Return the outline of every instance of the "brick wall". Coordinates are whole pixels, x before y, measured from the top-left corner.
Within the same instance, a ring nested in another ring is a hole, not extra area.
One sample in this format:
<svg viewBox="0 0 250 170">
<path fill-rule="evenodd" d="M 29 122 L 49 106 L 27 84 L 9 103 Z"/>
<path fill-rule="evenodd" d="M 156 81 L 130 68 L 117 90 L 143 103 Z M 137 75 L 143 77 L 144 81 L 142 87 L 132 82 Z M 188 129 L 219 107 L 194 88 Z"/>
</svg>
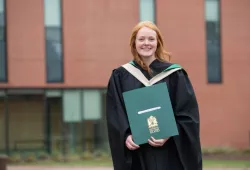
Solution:
<svg viewBox="0 0 250 170">
<path fill-rule="evenodd" d="M 158 1 L 157 6 L 157 22 L 163 34 L 167 49 L 174 54 L 173 61 L 182 65 L 188 72 L 196 93 L 200 108 L 201 122 L 201 140 L 203 146 L 218 146 L 241 147 L 245 147 L 249 146 L 250 116 L 250 89 L 249 91 L 250 80 L 247 75 L 250 71 L 250 52 L 249 48 L 250 40 L 250 11 L 249 1 L 245 0 L 241 0 L 236 2 L 232 0 L 222 0 L 221 17 L 222 62 L 222 74 L 223 80 L 222 84 L 207 84 L 206 63 L 204 5 L 204 1 L 195 0 L 191 0 L 187 2 L 182 2 L 174 0 L 167 0 L 165 1 Z"/>
<path fill-rule="evenodd" d="M 138 1 L 130 0 L 119 2 L 115 0 L 106 1 L 102 0 L 97 2 L 84 0 L 63 0 L 63 30 L 64 64 L 65 84 L 46 84 L 45 70 L 44 23 L 43 0 L 25 0 L 21 2 L 17 0 L 7 0 L 7 14 L 8 62 L 9 84 L 0 84 L 0 87 L 95 87 L 106 87 L 112 69 L 132 59 L 129 48 L 129 38 L 132 28 L 139 20 Z M 157 0 L 156 5 L 156 21 L 163 34 L 167 49 L 174 54 L 173 61 L 182 65 L 188 72 L 196 93 L 200 108 L 201 122 L 201 138 L 203 146 L 224 146 L 245 147 L 249 146 L 250 116 L 250 89 L 250 81 L 248 74 L 250 70 L 250 46 L 250 0 L 221 0 L 221 16 L 222 66 L 223 80 L 222 84 L 207 84 L 206 60 L 204 1 L 196 0 L 190 0 L 186 2 L 178 0 Z"/>
</svg>

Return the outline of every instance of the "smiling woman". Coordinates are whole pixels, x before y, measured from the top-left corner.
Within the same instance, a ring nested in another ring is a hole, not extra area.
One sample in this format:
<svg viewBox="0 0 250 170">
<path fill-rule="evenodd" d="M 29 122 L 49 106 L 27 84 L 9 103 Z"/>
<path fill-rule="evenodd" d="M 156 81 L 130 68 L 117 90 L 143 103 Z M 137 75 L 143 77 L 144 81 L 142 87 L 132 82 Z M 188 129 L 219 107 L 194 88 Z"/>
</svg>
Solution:
<svg viewBox="0 0 250 170">
<path fill-rule="evenodd" d="M 133 73 L 135 72 L 140 73 L 144 79 L 152 80 L 167 69 L 173 68 L 174 64 L 169 62 L 170 55 L 164 48 L 164 43 L 160 32 L 156 25 L 149 21 L 144 21 L 137 24 L 132 31 L 130 42 L 131 51 L 133 56 L 133 61 L 129 63 L 133 69 L 127 71 L 127 67 L 121 67 L 114 69 L 110 78 L 107 91 L 107 104 L 106 109 L 109 140 L 113 160 L 114 170 L 165 170 L 169 169 L 182 170 L 202 170 L 202 159 L 199 133 L 199 113 L 198 106 L 193 88 L 186 72 L 183 68 L 174 71 L 170 76 L 160 78 L 156 83 L 166 83 L 169 93 L 179 133 L 179 136 L 170 136 L 169 138 L 161 139 L 150 138 L 147 143 L 138 146 L 134 141 L 127 115 L 124 100 L 122 96 L 124 92 L 144 87 L 143 82 L 137 80 Z M 140 100 L 148 100 L 143 98 Z"/>
<path fill-rule="evenodd" d="M 138 32 L 136 38 L 136 49 L 139 55 L 144 57 L 146 59 L 154 59 L 155 57 L 155 53 L 157 46 L 157 37 L 156 32 L 151 29 L 147 27 L 142 27 Z"/>
</svg>

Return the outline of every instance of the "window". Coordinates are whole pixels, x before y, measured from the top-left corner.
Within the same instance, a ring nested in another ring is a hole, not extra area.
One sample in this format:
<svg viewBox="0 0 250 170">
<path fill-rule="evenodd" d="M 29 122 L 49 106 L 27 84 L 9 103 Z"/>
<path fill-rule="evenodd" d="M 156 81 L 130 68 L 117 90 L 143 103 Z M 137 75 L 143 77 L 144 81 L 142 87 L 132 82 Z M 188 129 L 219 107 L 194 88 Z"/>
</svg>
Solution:
<svg viewBox="0 0 250 170">
<path fill-rule="evenodd" d="M 62 36 L 61 15 L 61 0 L 44 0 L 45 18 L 45 22 L 46 42 L 46 63 L 47 77 L 47 81 L 48 83 L 59 82 L 63 82 L 63 63 L 62 42 Z"/>
<path fill-rule="evenodd" d="M 67 89 L 63 91 L 62 99 L 63 109 L 63 120 L 65 127 L 65 131 L 67 134 L 67 136 L 70 136 L 69 140 L 71 151 L 76 152 L 83 150 L 95 150 L 107 148 L 108 144 L 107 135 L 107 130 L 105 120 L 105 113 L 104 102 L 106 94 L 104 94 L 103 90 L 97 89 Z"/>
<path fill-rule="evenodd" d="M 3 154 L 5 152 L 6 146 L 6 136 L 5 131 L 6 133 L 6 129 L 5 127 L 6 123 L 5 119 L 6 121 L 5 108 L 5 99 L 4 101 L 5 95 L 5 91 L 1 90 L 0 91 L 0 154 Z"/>
<path fill-rule="evenodd" d="M 5 4 L 4 0 L 0 0 L 0 82 L 6 82 L 7 80 L 7 67 L 6 50 L 6 45 L 5 28 Z"/>
<path fill-rule="evenodd" d="M 207 74 L 208 82 L 211 83 L 221 83 L 222 79 L 221 70 L 221 56 L 220 35 L 220 11 L 219 13 L 220 5 L 219 0 L 206 0 L 205 4 L 206 20 L 206 37 L 207 57 Z"/>
<path fill-rule="evenodd" d="M 154 22 L 155 22 L 155 0 L 140 0 L 140 5 L 139 3 L 140 10 L 139 8 L 140 16 L 140 20 L 143 21 L 148 20 Z"/>
<path fill-rule="evenodd" d="M 64 90 L 63 95 L 63 118 L 64 122 L 71 123 L 81 122 L 82 120 L 82 116 L 81 111 L 82 113 L 81 106 L 81 90 L 79 89 L 75 90 Z"/>
<path fill-rule="evenodd" d="M 83 94 L 83 107 L 84 105 L 83 112 L 83 119 L 86 120 L 99 120 L 103 117 L 101 115 L 102 111 L 101 109 L 102 107 L 101 92 L 98 90 L 84 90 L 82 96 Z"/>
</svg>

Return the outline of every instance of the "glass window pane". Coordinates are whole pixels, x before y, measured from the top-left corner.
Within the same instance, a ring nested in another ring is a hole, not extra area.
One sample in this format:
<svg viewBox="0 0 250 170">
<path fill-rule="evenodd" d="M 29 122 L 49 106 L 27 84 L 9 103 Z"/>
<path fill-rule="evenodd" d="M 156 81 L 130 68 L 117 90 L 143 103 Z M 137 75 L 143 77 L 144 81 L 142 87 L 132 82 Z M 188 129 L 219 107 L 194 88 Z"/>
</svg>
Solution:
<svg viewBox="0 0 250 170">
<path fill-rule="evenodd" d="M 49 40 L 47 38 L 46 43 L 46 61 L 47 77 L 47 81 L 50 82 L 61 82 L 63 79 L 63 72 L 62 67 L 63 63 L 62 56 L 62 46 L 61 41 L 57 41 Z"/>
<path fill-rule="evenodd" d="M 0 81 L 6 81 L 6 54 L 5 50 L 6 50 L 5 46 L 5 42 L 1 40 L 0 41 Z"/>
<path fill-rule="evenodd" d="M 44 113 L 43 109 L 44 105 L 43 100 L 43 95 L 22 95 L 17 94 L 15 95 L 8 95 L 8 109 L 9 141 L 10 153 L 17 152 L 21 152 L 30 151 L 41 152 L 45 151 L 44 148 L 45 144 L 44 143 L 45 138 L 44 131 L 45 128 L 44 123 Z"/>
<path fill-rule="evenodd" d="M 2 26 L 0 26 L 0 41 L 4 41 L 4 27 Z"/>
<path fill-rule="evenodd" d="M 63 120 L 66 122 L 80 122 L 82 120 L 81 115 L 81 90 L 65 90 L 63 93 Z"/>
<path fill-rule="evenodd" d="M 82 90 L 78 89 L 76 90 L 65 90 L 63 93 L 63 108 L 64 134 L 68 141 L 66 145 L 67 151 L 72 153 L 77 152 L 81 152 L 81 149 L 83 145 L 82 136 L 82 125 L 81 127 L 82 119 L 82 113 L 81 115 L 82 109 L 82 98 L 81 100 L 82 94 Z"/>
<path fill-rule="evenodd" d="M 5 13 L 4 8 L 5 10 L 4 0 L 0 0 L 0 82 L 5 82 L 6 80 L 6 74 L 7 76 L 6 71 L 6 55 L 5 38 Z"/>
<path fill-rule="evenodd" d="M 61 29 L 58 27 L 46 27 L 46 40 L 55 41 L 60 42 L 61 40 Z"/>
<path fill-rule="evenodd" d="M 205 4 L 206 6 L 206 21 L 219 21 L 219 5 L 217 0 L 206 0 Z"/>
<path fill-rule="evenodd" d="M 83 91 L 83 110 L 84 118 L 83 129 L 84 129 L 82 133 L 84 134 L 84 150 L 96 151 L 100 150 L 105 151 L 109 151 L 107 130 L 105 116 L 106 109 L 105 108 L 106 94 L 103 90 L 99 90 L 95 89 L 91 90 L 88 89 Z"/>
<path fill-rule="evenodd" d="M 220 83 L 222 78 L 221 77 L 221 58 L 220 37 L 220 24 L 219 5 L 219 1 L 217 0 L 206 0 L 205 6 L 206 5 L 205 11 L 206 23 L 206 28 L 207 48 L 207 66 L 208 82 L 211 83 Z"/>
<path fill-rule="evenodd" d="M 5 117 L 4 104 L 4 100 L 3 93 L 4 92 L 0 91 L 0 154 L 3 153 L 5 153 L 5 139 L 6 141 L 5 136 Z"/>
<path fill-rule="evenodd" d="M 62 39 L 61 16 L 61 0 L 44 0 L 45 18 L 45 22 L 46 30 L 45 28 L 46 34 L 45 32 L 46 38 L 46 64 L 47 78 L 47 82 L 62 82 L 63 80 L 63 66 L 62 45 Z"/>
<path fill-rule="evenodd" d="M 45 136 L 46 136 L 47 149 L 49 153 L 55 153 L 57 152 L 62 153 L 63 151 L 63 144 L 62 123 L 62 98 L 57 96 L 58 95 L 52 95 L 47 98 L 46 101 L 46 117 L 45 121 L 46 127 L 46 132 Z M 52 92 L 54 91 L 49 91 L 49 93 Z"/>
<path fill-rule="evenodd" d="M 140 15 L 140 19 L 141 21 L 148 20 L 154 22 L 155 22 L 155 1 L 153 0 L 140 0 L 140 6 L 139 4 L 140 10 L 139 8 Z"/>
<path fill-rule="evenodd" d="M 5 96 L 5 92 L 1 90 L 0 91 L 0 98 Z"/>
<path fill-rule="evenodd" d="M 48 26 L 60 27 L 61 25 L 61 0 L 44 0 L 45 16 L 45 25 Z"/>
<path fill-rule="evenodd" d="M 85 120 L 97 120 L 101 119 L 101 111 L 102 107 L 101 100 L 101 95 L 100 91 L 96 90 L 84 90 L 83 93 L 83 116 Z"/>
<path fill-rule="evenodd" d="M 4 9 L 4 0 L 0 0 L 0 26 L 4 26 L 5 22 Z"/>
</svg>

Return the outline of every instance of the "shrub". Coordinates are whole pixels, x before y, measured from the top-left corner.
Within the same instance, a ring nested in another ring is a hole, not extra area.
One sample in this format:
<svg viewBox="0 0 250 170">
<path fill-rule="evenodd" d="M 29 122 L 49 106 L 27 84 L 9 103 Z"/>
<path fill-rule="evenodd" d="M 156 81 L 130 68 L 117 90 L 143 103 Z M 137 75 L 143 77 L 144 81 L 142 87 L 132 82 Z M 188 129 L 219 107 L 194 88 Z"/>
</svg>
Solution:
<svg viewBox="0 0 250 170">
<path fill-rule="evenodd" d="M 84 160 L 88 160 L 93 159 L 93 153 L 92 153 L 89 151 L 84 151 L 81 155 L 81 159 Z"/>
<path fill-rule="evenodd" d="M 22 158 L 20 153 L 14 153 L 10 155 L 8 159 L 8 162 L 11 163 L 18 163 L 22 162 Z"/>
</svg>

